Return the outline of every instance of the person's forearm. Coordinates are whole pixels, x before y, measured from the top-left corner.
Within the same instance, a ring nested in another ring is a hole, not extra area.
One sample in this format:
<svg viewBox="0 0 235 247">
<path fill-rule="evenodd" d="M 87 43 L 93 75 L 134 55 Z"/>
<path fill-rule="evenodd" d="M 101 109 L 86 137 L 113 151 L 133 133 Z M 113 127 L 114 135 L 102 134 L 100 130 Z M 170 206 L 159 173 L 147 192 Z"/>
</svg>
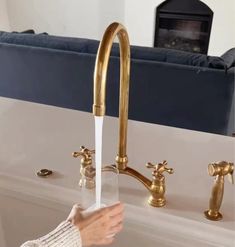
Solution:
<svg viewBox="0 0 235 247">
<path fill-rule="evenodd" d="M 77 227 L 76 227 L 71 223 L 67 221 L 65 221 L 60 224 L 57 228 L 48 234 L 38 239 L 33 241 L 29 241 L 23 244 L 21 247 L 82 247 L 80 233 Z"/>
</svg>

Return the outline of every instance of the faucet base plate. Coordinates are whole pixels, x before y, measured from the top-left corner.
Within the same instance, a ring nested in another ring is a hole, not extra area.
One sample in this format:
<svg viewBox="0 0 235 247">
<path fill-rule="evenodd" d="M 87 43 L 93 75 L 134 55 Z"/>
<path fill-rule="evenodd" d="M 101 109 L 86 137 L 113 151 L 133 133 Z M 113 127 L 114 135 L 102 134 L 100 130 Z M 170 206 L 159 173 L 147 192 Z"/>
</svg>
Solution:
<svg viewBox="0 0 235 247">
<path fill-rule="evenodd" d="M 212 213 L 211 210 L 208 210 L 204 212 L 205 217 L 210 220 L 217 221 L 221 220 L 223 218 L 222 214 L 218 212 L 216 213 Z"/>
<path fill-rule="evenodd" d="M 157 199 L 152 196 L 150 196 L 148 200 L 149 205 L 153 206 L 154 207 L 162 207 L 166 204 L 166 200 L 163 198 L 159 198 Z"/>
</svg>

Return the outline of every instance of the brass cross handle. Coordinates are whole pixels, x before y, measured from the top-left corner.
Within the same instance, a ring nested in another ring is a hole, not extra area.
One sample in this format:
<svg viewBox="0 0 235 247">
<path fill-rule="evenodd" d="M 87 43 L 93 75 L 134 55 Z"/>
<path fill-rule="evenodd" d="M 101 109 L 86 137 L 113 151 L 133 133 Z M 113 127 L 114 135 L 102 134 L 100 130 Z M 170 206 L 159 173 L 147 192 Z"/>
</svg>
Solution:
<svg viewBox="0 0 235 247">
<path fill-rule="evenodd" d="M 147 168 L 151 168 L 154 169 L 152 173 L 153 176 L 156 177 L 162 177 L 163 172 L 168 172 L 169 174 L 173 174 L 174 172 L 173 168 L 170 168 L 166 167 L 168 164 L 166 160 L 165 159 L 162 163 L 154 164 L 153 164 L 149 162 L 146 165 Z"/>
<path fill-rule="evenodd" d="M 83 145 L 82 147 L 81 145 L 80 150 L 79 152 L 73 152 L 72 155 L 75 159 L 76 158 L 81 156 L 82 157 L 81 162 L 83 166 L 90 165 L 92 164 L 92 154 L 96 153 L 95 152 L 95 150 L 89 150 L 89 149 L 84 147 Z"/>
</svg>

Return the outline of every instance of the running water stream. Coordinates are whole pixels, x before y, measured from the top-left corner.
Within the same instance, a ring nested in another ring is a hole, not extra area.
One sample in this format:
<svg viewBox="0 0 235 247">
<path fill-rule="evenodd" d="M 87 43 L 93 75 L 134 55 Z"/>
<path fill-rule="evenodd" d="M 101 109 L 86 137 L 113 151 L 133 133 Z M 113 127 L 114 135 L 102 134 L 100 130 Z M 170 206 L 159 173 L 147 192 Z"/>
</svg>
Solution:
<svg viewBox="0 0 235 247">
<path fill-rule="evenodd" d="M 96 209 L 100 208 L 101 206 L 101 178 L 102 160 L 102 140 L 103 122 L 103 116 L 95 116 L 95 147 L 96 153 L 95 157 L 96 175 Z"/>
</svg>

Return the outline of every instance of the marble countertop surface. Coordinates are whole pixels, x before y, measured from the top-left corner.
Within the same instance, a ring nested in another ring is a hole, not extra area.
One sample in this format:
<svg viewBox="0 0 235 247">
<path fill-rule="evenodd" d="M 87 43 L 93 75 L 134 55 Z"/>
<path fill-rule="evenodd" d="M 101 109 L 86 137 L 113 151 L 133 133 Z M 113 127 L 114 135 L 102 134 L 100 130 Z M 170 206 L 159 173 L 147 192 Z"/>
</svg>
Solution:
<svg viewBox="0 0 235 247">
<path fill-rule="evenodd" d="M 224 160 L 234 162 L 235 158 L 235 138 L 224 136 L 140 122 L 129 120 L 128 125 L 128 143 L 127 150 L 129 161 L 129 165 L 151 179 L 151 170 L 145 168 L 146 162 L 160 162 L 167 159 L 169 167 L 174 168 L 175 173 L 171 175 L 166 174 L 166 195 L 167 203 L 165 207 L 159 208 L 153 208 L 147 204 L 148 192 L 144 186 L 133 178 L 121 175 L 119 180 L 120 188 L 120 201 L 143 208 L 150 212 L 159 212 L 163 214 L 171 215 L 225 229 L 235 231 L 235 187 L 225 179 L 225 191 L 221 211 L 224 217 L 222 221 L 215 222 L 205 219 L 203 212 L 207 209 L 213 183 L 213 178 L 207 174 L 207 165 L 212 162 Z M 13 176 L 36 181 L 43 184 L 47 184 L 76 190 L 78 186 L 80 164 L 78 159 L 74 159 L 71 154 L 74 151 L 78 151 L 80 146 L 84 145 L 89 148 L 94 149 L 94 120 L 92 114 L 73 110 L 38 104 L 0 97 L 0 174 L 7 174 Z M 118 132 L 118 119 L 113 117 L 105 117 L 104 123 L 103 154 L 103 163 L 108 164 L 114 163 L 117 150 Z M 34 174 L 42 168 L 52 169 L 56 174 L 49 179 L 41 179 Z"/>
</svg>

